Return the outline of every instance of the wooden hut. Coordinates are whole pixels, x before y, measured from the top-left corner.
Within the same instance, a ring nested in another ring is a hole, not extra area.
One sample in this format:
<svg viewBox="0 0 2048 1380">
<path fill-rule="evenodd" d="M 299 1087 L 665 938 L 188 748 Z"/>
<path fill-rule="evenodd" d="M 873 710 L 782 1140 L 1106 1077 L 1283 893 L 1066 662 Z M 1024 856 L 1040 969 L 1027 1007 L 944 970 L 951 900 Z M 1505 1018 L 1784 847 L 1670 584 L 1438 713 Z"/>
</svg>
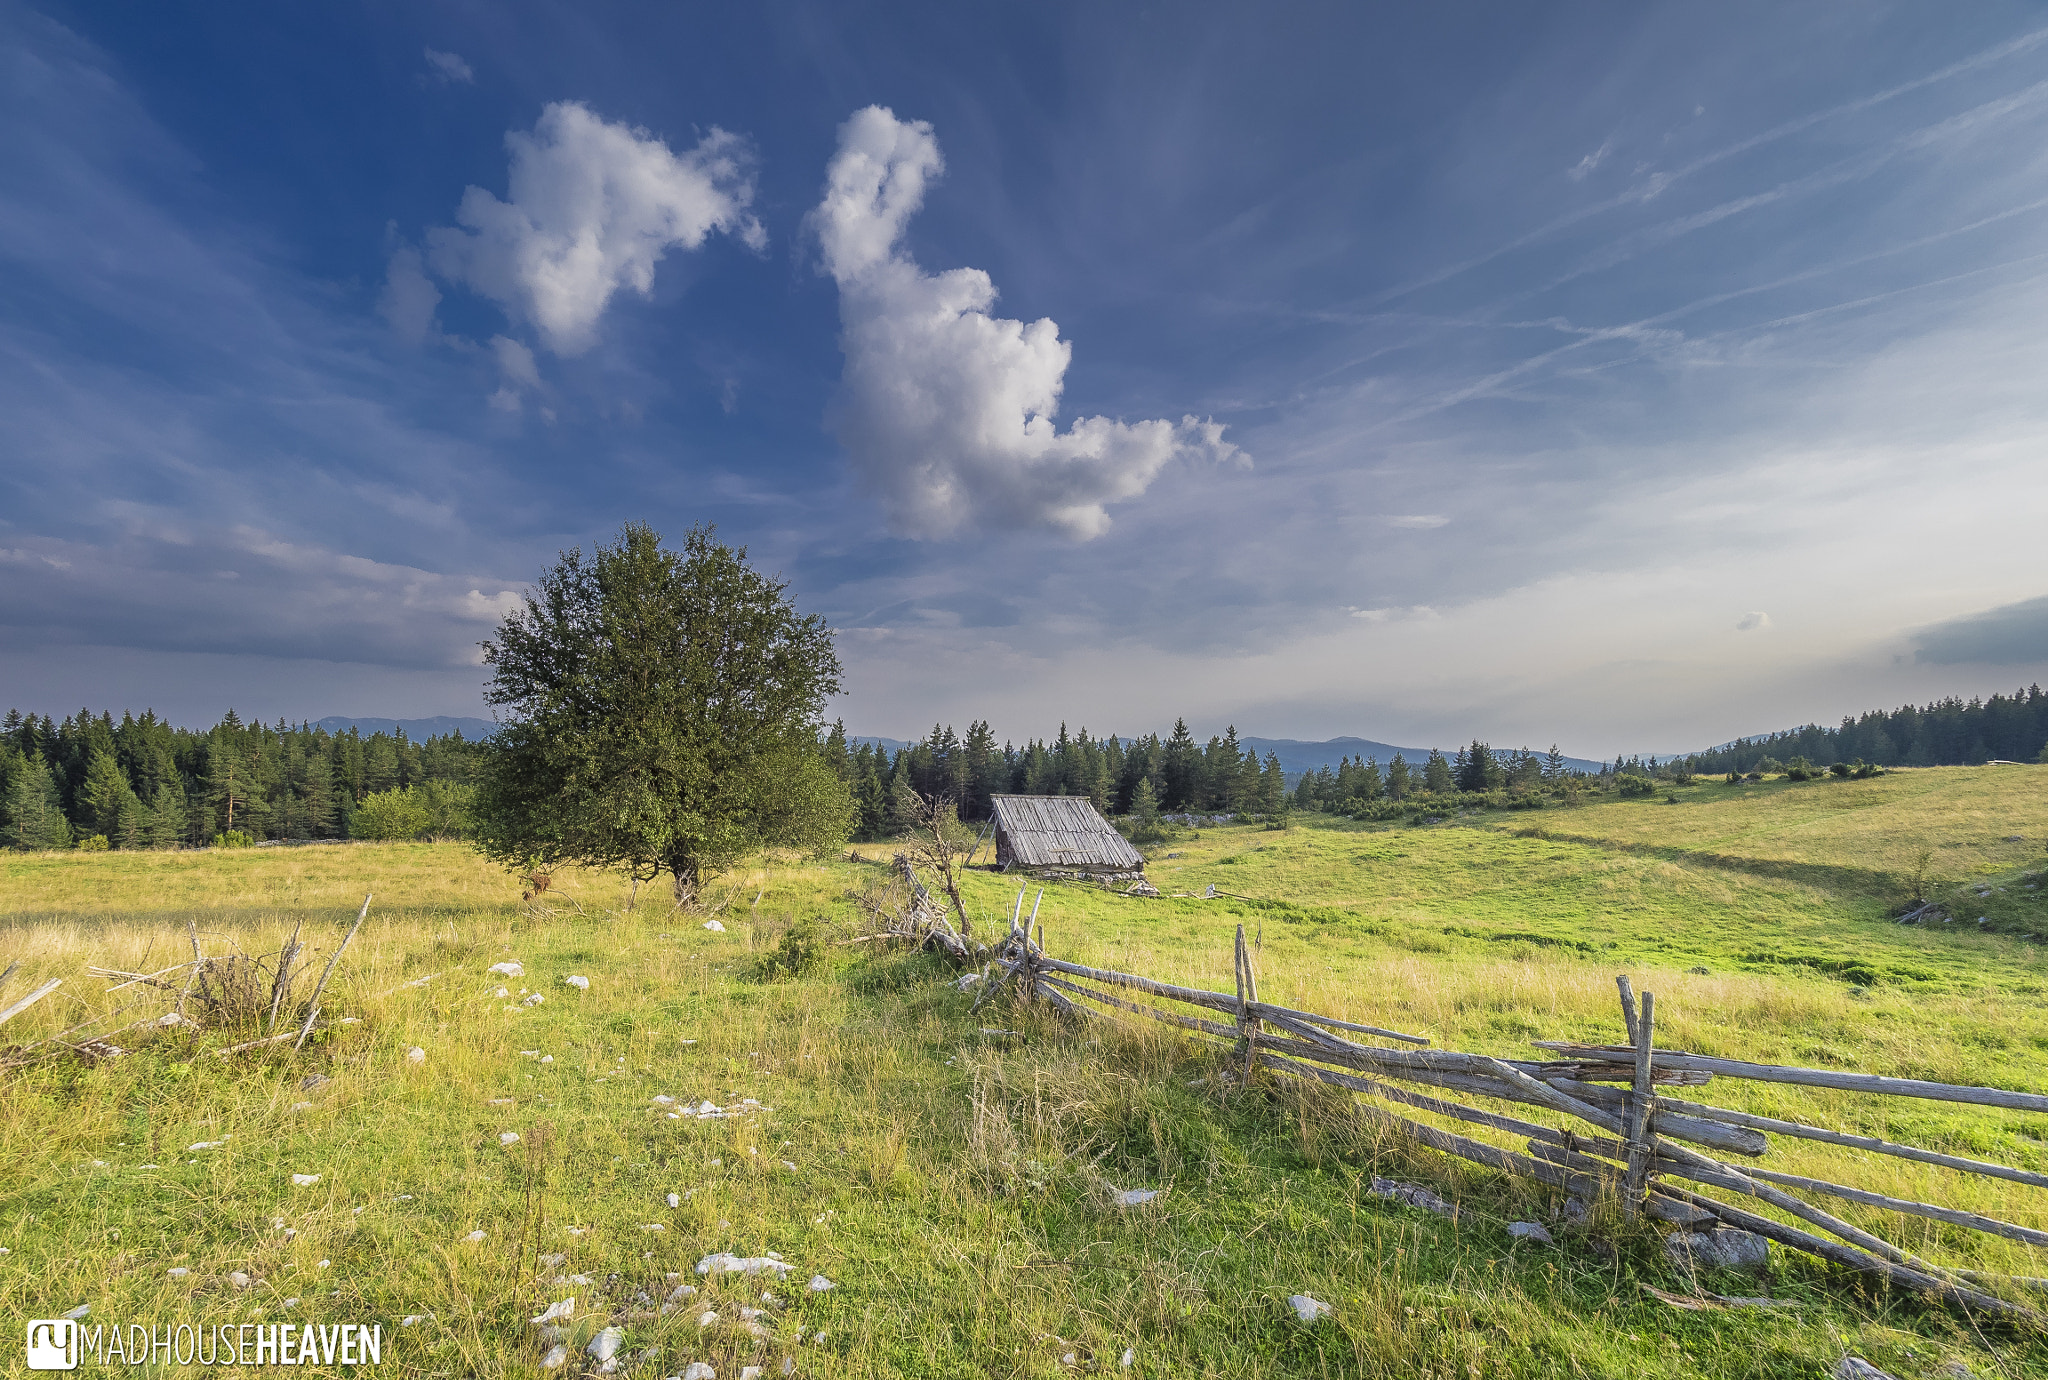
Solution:
<svg viewBox="0 0 2048 1380">
<path fill-rule="evenodd" d="M 996 865 L 1004 871 L 1016 869 L 1043 876 L 1107 882 L 1144 882 L 1144 859 L 1133 846 L 1106 821 L 1085 797 L 996 795 L 992 798 Z"/>
</svg>

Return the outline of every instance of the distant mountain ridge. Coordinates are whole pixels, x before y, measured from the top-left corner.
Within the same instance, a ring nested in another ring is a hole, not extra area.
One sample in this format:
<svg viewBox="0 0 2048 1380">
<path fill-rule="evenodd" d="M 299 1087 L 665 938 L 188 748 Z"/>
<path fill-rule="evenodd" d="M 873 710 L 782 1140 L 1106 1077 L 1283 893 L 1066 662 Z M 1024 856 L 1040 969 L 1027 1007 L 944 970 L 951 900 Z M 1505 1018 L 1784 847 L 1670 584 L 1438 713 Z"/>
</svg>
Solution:
<svg viewBox="0 0 2048 1380">
<path fill-rule="evenodd" d="M 330 716 L 317 721 L 316 726 L 333 734 L 346 733 L 352 728 L 364 734 L 404 732 L 408 739 L 416 741 L 455 733 L 472 742 L 481 741 L 495 734 L 499 726 L 492 720 L 470 717 L 444 716 L 416 719 L 403 719 L 368 717 Z"/>
</svg>

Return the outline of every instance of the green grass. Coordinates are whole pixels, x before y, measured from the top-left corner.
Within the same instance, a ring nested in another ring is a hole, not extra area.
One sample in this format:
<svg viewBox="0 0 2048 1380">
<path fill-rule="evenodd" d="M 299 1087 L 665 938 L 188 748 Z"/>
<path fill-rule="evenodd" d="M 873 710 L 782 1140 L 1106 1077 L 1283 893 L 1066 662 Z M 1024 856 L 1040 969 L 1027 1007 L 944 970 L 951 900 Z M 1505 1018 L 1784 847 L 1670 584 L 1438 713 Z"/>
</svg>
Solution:
<svg viewBox="0 0 2048 1380">
<path fill-rule="evenodd" d="M 325 950 L 375 891 L 332 1008 L 360 1018 L 300 1053 L 209 1054 L 246 1033 L 163 1038 L 114 1063 L 37 1066 L 0 1081 L 0 1304 L 20 1319 L 87 1304 L 105 1321 L 384 1320 L 386 1369 L 405 1375 L 533 1374 L 542 1351 L 523 1319 L 574 1293 L 579 1341 L 614 1316 L 657 1378 L 707 1359 L 729 1380 L 747 1363 L 812 1375 L 1046 1375 L 1114 1371 L 1128 1346 L 1142 1376 L 1817 1376 L 1848 1348 L 1903 1378 L 1961 1359 L 1981 1373 L 2048 1374 L 2038 1337 L 1987 1327 L 1782 1252 L 1769 1287 L 1798 1309 L 1682 1314 L 1642 1294 L 1641 1283 L 1682 1291 L 1648 1227 L 1600 1218 L 1546 1250 L 1511 1242 L 1506 1223 L 1555 1211 L 1549 1191 L 1387 1139 L 1348 1099 L 1284 1085 L 1217 1092 L 1217 1056 L 1145 1030 L 1064 1027 L 1022 1007 L 970 1010 L 950 971 L 923 957 L 834 944 L 818 969 L 770 980 L 765 960 L 794 920 L 822 916 L 830 939 L 860 932 L 846 893 L 884 874 L 870 863 L 765 860 L 715 887 L 726 934 L 655 904 L 628 913 L 616 878 L 570 874 L 552 915 L 527 911 L 516 884 L 453 844 L 194 853 L 0 856 L 0 961 L 23 959 L 3 999 L 55 975 L 67 986 L 4 1031 L 11 1041 L 49 1033 L 111 1003 L 83 967 L 175 963 L 195 925 L 209 950 L 270 951 L 300 919 Z M 1679 803 L 1625 802 L 1386 829 L 1311 820 L 1285 832 L 1223 828 L 1157 849 L 1152 876 L 1168 892 L 1220 888 L 1252 899 L 1130 901 L 1076 886 L 1049 887 L 1041 914 L 1052 953 L 1225 988 L 1235 925 L 1255 936 L 1267 999 L 1412 1030 L 1450 1047 L 1527 1056 L 1534 1038 L 1618 1038 L 1617 971 L 1656 991 L 1669 1044 L 1709 1052 L 2038 1089 L 2048 1087 L 2041 946 L 2010 935 L 1897 927 L 1887 917 L 1920 849 L 1934 850 L 1948 885 L 1996 879 L 2016 928 L 2040 905 L 2018 880 L 2048 835 L 2048 768 L 1908 772 L 1863 783 L 1690 788 Z M 1716 1081 L 1712 1098 L 2048 1169 L 2042 1119 Z M 1786 1148 L 1780 1165 L 2048 1227 L 2039 1191 L 1821 1148 Z M 1933 1259 L 2048 1276 L 2045 1253 L 1845 1207 Z M 735 1325 L 766 1285 L 699 1279 L 698 1258 L 777 1251 L 796 1266 L 764 1342 Z M 1426 1182 L 1460 1205 L 1456 1224 L 1369 1195 L 1374 1173 Z M 671 1121 L 654 1095 L 772 1107 L 732 1121 Z M 1017 881 L 974 872 L 965 892 L 985 924 L 1007 915 Z M 721 1320 L 700 1331 L 697 1308 L 642 1317 L 677 1281 L 703 1286 Z M 1336 1305 L 1331 1321 L 1303 1328 L 1284 1306 L 1299 1291 Z M 485 968 L 511 956 L 527 968 L 501 1001 Z M 1165 1187 L 1145 1208 L 1117 1209 L 1111 1191 Z M 525 986 L 546 1002 L 510 1011 Z"/>
</svg>

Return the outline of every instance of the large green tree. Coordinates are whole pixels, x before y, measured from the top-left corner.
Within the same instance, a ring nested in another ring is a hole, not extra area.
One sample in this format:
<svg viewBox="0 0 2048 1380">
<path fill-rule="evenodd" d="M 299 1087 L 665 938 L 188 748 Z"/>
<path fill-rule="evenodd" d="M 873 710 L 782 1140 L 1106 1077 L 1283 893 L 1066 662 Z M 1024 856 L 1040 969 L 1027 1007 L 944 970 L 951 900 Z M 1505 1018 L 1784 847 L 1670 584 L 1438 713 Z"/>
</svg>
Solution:
<svg viewBox="0 0 2048 1380">
<path fill-rule="evenodd" d="M 826 847 L 844 837 L 854 809 L 847 789 L 819 746 L 822 706 L 840 687 L 840 668 L 823 618 L 798 614 L 782 583 L 752 569 L 744 551 L 718 543 L 709 527 L 692 528 L 678 552 L 645 524 L 631 523 L 613 545 L 566 552 L 482 649 L 493 674 L 485 695 L 505 720 L 479 766 L 478 843 L 490 857 L 509 864 L 546 866 L 565 861 L 626 869 L 639 881 L 670 872 L 678 902 L 694 901 L 704 876 L 763 846 Z"/>
</svg>

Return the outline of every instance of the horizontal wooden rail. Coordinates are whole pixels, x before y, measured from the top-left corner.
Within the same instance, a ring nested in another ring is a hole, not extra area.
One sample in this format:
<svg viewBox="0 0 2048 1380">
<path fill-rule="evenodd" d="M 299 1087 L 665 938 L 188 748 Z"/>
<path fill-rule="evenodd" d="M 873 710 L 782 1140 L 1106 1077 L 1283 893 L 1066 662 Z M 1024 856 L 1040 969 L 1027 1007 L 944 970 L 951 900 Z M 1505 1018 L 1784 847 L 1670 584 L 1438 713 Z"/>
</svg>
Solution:
<svg viewBox="0 0 2048 1380">
<path fill-rule="evenodd" d="M 1829 1130 L 1794 1122 L 1674 1099 L 1660 1099 L 1660 1107 L 1676 1108 L 1686 1115 L 1779 1134 L 1869 1151 L 2048 1189 L 2048 1175 L 1984 1161 L 1955 1156 L 1871 1137 Z"/>
<path fill-rule="evenodd" d="M 1657 1049 L 1651 1056 L 1656 1067 L 1704 1072 L 1731 1078 L 1999 1107 L 2014 1110 L 2048 1112 L 2048 1096 L 1986 1087 L 1961 1085 L 1852 1072 L 1771 1065 Z M 1633 1051 L 1617 1046 L 1594 1046 L 1565 1042 L 1536 1041 L 1536 1047 L 1611 1063 L 1633 1058 Z"/>
</svg>

